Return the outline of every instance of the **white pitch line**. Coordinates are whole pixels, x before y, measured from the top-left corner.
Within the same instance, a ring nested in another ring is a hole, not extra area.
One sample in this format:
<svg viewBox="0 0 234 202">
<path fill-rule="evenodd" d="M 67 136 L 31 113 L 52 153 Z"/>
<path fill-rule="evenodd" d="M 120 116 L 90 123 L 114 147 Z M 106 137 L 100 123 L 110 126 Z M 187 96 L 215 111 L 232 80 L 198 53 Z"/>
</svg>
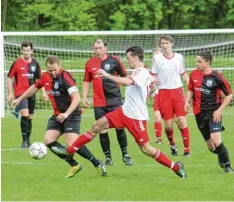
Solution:
<svg viewBox="0 0 234 202">
<path fill-rule="evenodd" d="M 19 148 L 8 148 L 4 149 L 1 149 L 1 151 L 13 151 L 22 150 L 23 151 L 25 149 Z"/>
</svg>

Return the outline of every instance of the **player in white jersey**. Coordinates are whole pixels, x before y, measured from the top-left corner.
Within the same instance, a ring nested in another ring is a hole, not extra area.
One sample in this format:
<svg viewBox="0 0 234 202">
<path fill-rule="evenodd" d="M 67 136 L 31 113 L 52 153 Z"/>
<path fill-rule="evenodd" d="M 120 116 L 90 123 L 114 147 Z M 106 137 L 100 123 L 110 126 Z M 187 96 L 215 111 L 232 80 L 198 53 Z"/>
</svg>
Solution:
<svg viewBox="0 0 234 202">
<path fill-rule="evenodd" d="M 173 46 L 173 39 L 170 35 L 160 36 L 159 43 L 161 50 L 162 48 L 162 53 L 158 54 L 153 57 L 152 66 L 150 72 L 155 75 L 156 79 L 158 82 L 159 93 L 158 97 L 159 103 L 159 108 L 161 115 L 165 122 L 165 132 L 170 143 L 171 155 L 178 155 L 173 131 L 173 127 L 174 117 L 176 117 L 179 129 L 183 138 L 184 150 L 184 156 L 190 156 L 190 135 L 186 119 L 186 113 L 184 110 L 185 101 L 184 94 L 182 89 L 182 85 L 181 76 L 187 85 L 189 81 L 189 78 L 186 72 L 183 56 L 181 54 L 173 52 L 172 48 Z"/>
<path fill-rule="evenodd" d="M 65 150 L 60 148 L 54 148 L 54 152 L 70 155 L 74 154 L 80 148 L 85 144 L 90 142 L 97 136 L 98 132 L 104 129 L 111 128 L 122 128 L 126 127 L 134 138 L 139 147 L 143 153 L 151 157 L 158 162 L 163 165 L 167 167 L 172 169 L 177 175 L 183 178 L 187 178 L 187 175 L 183 168 L 183 164 L 180 162 L 175 163 L 172 161 L 158 149 L 152 147 L 149 143 L 149 139 L 147 131 L 147 122 L 145 122 L 149 119 L 148 108 L 147 110 L 146 100 L 149 95 L 155 91 L 154 79 L 147 70 L 144 66 L 143 62 L 144 56 L 144 52 L 142 48 L 137 46 L 130 47 L 126 50 L 127 58 L 129 66 L 133 69 L 132 75 L 128 77 L 120 77 L 108 74 L 105 70 L 101 69 L 97 71 L 97 76 L 102 76 L 115 82 L 127 86 L 126 90 L 126 94 L 125 101 L 124 105 L 107 114 L 101 118 L 94 122 L 93 126 L 88 131 L 81 135 L 77 139 L 72 145 Z"/>
</svg>

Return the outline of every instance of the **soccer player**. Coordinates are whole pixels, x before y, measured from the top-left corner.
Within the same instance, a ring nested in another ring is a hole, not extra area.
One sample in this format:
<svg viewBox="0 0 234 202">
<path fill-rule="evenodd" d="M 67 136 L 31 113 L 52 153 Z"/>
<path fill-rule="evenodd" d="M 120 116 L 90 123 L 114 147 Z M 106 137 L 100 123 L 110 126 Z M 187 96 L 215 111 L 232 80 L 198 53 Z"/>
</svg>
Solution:
<svg viewBox="0 0 234 202">
<path fill-rule="evenodd" d="M 126 50 L 127 60 L 129 65 L 133 70 L 132 75 L 128 77 L 120 77 L 110 74 L 103 69 L 96 70 L 96 76 L 101 76 L 114 81 L 115 82 L 126 86 L 126 93 L 124 105 L 106 114 L 101 118 L 95 121 L 92 127 L 86 132 L 79 137 L 72 145 L 66 149 L 60 148 L 53 148 L 55 152 L 70 155 L 68 154 L 72 154 L 78 150 L 85 144 L 92 141 L 95 137 L 99 131 L 109 128 L 122 128 L 126 127 L 131 134 L 134 138 L 137 144 L 143 153 L 152 158 L 161 164 L 173 170 L 176 174 L 182 178 L 186 178 L 187 174 L 183 168 L 183 164 L 180 162 L 175 163 L 172 161 L 159 150 L 153 147 L 149 143 L 149 137 L 147 131 L 147 121 L 149 117 L 146 100 L 149 95 L 155 91 L 154 79 L 149 72 L 144 66 L 143 59 L 144 61 L 144 52 L 142 48 L 137 46 L 133 46 Z"/>
<path fill-rule="evenodd" d="M 64 147 L 56 140 L 64 133 L 65 137 L 65 141 L 68 146 L 75 140 L 80 131 L 81 111 L 79 106 L 80 100 L 80 96 L 75 81 L 71 75 L 71 74 L 64 70 L 61 65 L 59 58 L 56 56 L 48 56 L 46 60 L 46 66 L 47 70 L 38 81 L 34 84 L 22 95 L 12 102 L 12 106 L 16 106 L 23 100 L 37 93 L 40 88 L 44 87 L 48 94 L 54 110 L 53 116 L 49 119 L 47 127 L 45 134 L 44 141 L 47 147 L 56 155 L 60 158 L 67 162 L 71 167 L 68 174 L 66 178 L 72 177 L 83 168 L 81 165 L 77 163 L 73 157 L 68 157 L 65 155 L 55 153 L 51 148 L 54 147 Z M 95 167 L 100 175 L 106 176 L 106 170 L 104 164 L 100 161 L 96 159 L 86 147 L 82 147 L 77 153 L 84 158 L 90 161 Z"/>
<path fill-rule="evenodd" d="M 225 107 L 229 104 L 232 99 L 232 94 L 230 86 L 228 82 L 221 73 L 212 69 L 211 67 L 212 59 L 212 54 L 208 51 L 204 51 L 197 54 L 196 61 L 196 65 L 197 69 L 193 70 L 190 75 L 190 78 L 186 98 L 185 109 L 188 113 L 189 109 L 189 102 L 192 98 L 193 102 L 193 110 L 196 120 L 198 128 L 207 144 L 209 150 L 213 153 L 218 155 L 219 163 L 222 168 L 224 168 L 225 173 L 233 172 L 231 166 L 227 149 L 221 139 L 221 132 L 225 129 L 222 125 L 222 113 Z M 222 97 L 223 93 L 225 96 L 222 101 Z"/>
<path fill-rule="evenodd" d="M 85 73 L 83 85 L 83 103 L 85 107 L 89 107 L 88 96 L 91 82 L 93 82 L 93 96 L 94 114 L 96 120 L 100 118 L 106 114 L 123 105 L 119 86 L 116 82 L 105 78 L 97 77 L 95 74 L 98 69 L 103 69 L 112 75 L 117 75 L 122 77 L 126 77 L 127 73 L 123 65 L 117 57 L 107 54 L 107 44 L 100 39 L 96 39 L 93 45 L 94 53 L 94 57 L 87 61 L 85 68 Z M 127 147 L 127 139 L 125 131 L 121 128 L 117 128 L 116 131 L 117 139 L 121 149 L 122 153 L 122 159 L 125 164 L 130 166 L 134 163 L 128 154 Z M 113 165 L 110 147 L 110 141 L 107 130 L 102 130 L 99 137 L 101 146 L 106 158 L 105 165 Z"/>
<path fill-rule="evenodd" d="M 160 36 L 159 43 L 162 53 L 155 55 L 154 54 L 151 70 L 150 69 L 151 74 L 154 74 L 159 83 L 158 87 L 159 89 L 158 99 L 160 108 L 161 115 L 165 122 L 165 132 L 170 143 L 171 155 L 178 155 L 178 151 L 174 137 L 173 126 L 174 119 L 176 118 L 183 140 L 184 148 L 184 156 L 190 156 L 190 135 L 186 119 L 186 113 L 184 110 L 185 99 L 183 93 L 181 76 L 187 85 L 189 81 L 189 78 L 186 72 L 183 56 L 180 54 L 173 52 L 173 38 L 169 35 Z"/>
<path fill-rule="evenodd" d="M 33 46 L 31 42 L 27 41 L 23 41 L 21 44 L 21 57 L 20 57 L 14 61 L 9 71 L 8 76 L 7 82 L 8 96 L 8 100 L 9 104 L 16 96 L 16 98 L 23 94 L 23 93 L 41 77 L 41 69 L 39 63 L 32 57 L 33 53 Z M 15 117 L 18 118 L 20 113 L 21 119 L 20 123 L 22 135 L 22 143 L 21 148 L 26 148 L 30 146 L 30 139 L 32 128 L 32 118 L 34 111 L 36 98 L 37 97 L 33 96 L 28 98 L 21 101 L 21 102 L 14 112 Z M 48 97 L 44 89 L 42 89 L 43 93 L 44 100 L 48 102 Z M 14 95 L 12 89 L 13 78 L 14 80 Z"/>
</svg>

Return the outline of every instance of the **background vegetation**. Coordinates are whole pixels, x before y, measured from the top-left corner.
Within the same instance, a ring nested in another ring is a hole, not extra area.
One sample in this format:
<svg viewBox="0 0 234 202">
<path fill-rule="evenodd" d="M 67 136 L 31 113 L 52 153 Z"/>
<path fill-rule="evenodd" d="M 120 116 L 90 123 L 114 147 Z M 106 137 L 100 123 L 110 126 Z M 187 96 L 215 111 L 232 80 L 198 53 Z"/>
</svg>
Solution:
<svg viewBox="0 0 234 202">
<path fill-rule="evenodd" d="M 228 0 L 168 0 L 94 0 L 9 0 L 2 0 L 1 8 L 2 22 L 2 31 L 77 31 L 106 30 L 145 30 L 168 29 L 187 29 L 234 28 L 234 0 Z"/>
</svg>

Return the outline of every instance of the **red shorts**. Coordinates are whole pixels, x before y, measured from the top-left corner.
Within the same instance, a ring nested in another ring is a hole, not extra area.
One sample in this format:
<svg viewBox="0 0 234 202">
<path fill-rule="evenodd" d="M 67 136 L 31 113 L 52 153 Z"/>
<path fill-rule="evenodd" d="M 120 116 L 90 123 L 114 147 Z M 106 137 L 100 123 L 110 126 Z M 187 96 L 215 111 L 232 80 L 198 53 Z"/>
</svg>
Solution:
<svg viewBox="0 0 234 202">
<path fill-rule="evenodd" d="M 159 109 L 159 98 L 158 94 L 155 94 L 154 99 L 154 111 L 158 111 Z"/>
<path fill-rule="evenodd" d="M 182 88 L 178 88 L 176 89 L 160 89 L 159 92 L 158 97 L 159 95 L 158 101 L 159 99 L 159 108 L 162 118 L 165 120 L 173 119 L 175 114 L 177 116 L 175 117 L 184 116 L 186 115 L 186 112 L 184 111 L 185 99 L 184 94 Z"/>
<path fill-rule="evenodd" d="M 139 120 L 133 119 L 128 117 L 123 114 L 122 107 L 120 107 L 111 112 L 106 114 L 105 117 L 107 118 L 109 126 L 109 128 L 122 128 L 126 127 L 131 134 L 135 139 L 135 140 L 138 145 L 142 145 L 150 141 L 149 140 L 149 139 L 147 131 L 147 122 L 144 120 Z"/>
</svg>

